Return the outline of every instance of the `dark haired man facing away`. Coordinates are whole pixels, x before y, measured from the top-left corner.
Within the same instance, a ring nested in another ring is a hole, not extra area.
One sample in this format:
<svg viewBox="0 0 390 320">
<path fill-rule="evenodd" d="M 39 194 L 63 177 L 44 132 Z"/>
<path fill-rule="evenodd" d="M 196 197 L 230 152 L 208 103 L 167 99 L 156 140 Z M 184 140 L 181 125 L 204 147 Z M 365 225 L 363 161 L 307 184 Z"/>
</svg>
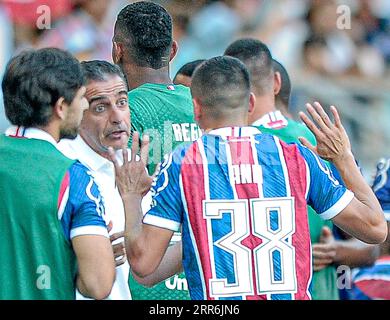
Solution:
<svg viewBox="0 0 390 320">
<path fill-rule="evenodd" d="M 121 67 L 127 79 L 129 89 L 129 101 L 131 112 L 133 130 L 142 134 L 146 133 L 151 137 L 149 162 L 148 167 L 149 173 L 153 173 L 157 164 L 180 143 L 195 141 L 200 135 L 200 131 L 194 120 L 190 89 L 180 85 L 174 85 L 169 75 L 169 63 L 175 56 L 178 49 L 177 42 L 172 39 L 172 19 L 168 12 L 161 6 L 151 2 L 141 1 L 129 5 L 122 9 L 117 18 L 114 30 L 113 45 L 113 61 Z"/>
<path fill-rule="evenodd" d="M 175 57 L 178 47 L 172 36 L 172 20 L 168 12 L 161 6 L 151 2 L 141 1 L 130 4 L 121 10 L 117 17 L 114 30 L 113 45 L 113 62 L 120 66 L 126 77 L 130 91 L 128 95 L 132 121 L 132 129 L 142 134 L 148 134 L 151 139 L 151 144 L 148 168 L 149 172 L 153 173 L 158 163 L 179 144 L 196 140 L 201 134 L 200 130 L 194 120 L 193 106 L 189 88 L 181 85 L 174 85 L 169 75 L 169 63 Z M 187 285 L 183 274 L 171 279 L 150 289 L 143 289 L 130 277 L 130 288 L 134 299 L 188 299 Z"/>
<path fill-rule="evenodd" d="M 57 143 L 61 137 L 75 137 L 87 103 L 85 99 L 84 77 L 79 62 L 68 53 L 58 49 L 48 48 L 35 51 L 26 51 L 11 59 L 6 69 L 2 84 L 6 114 L 10 122 L 15 126 L 8 129 L 5 135 L 0 135 L 0 224 L 2 228 L 0 235 L 0 251 L 3 257 L 0 269 L 0 299 L 25 299 L 39 300 L 43 299 L 66 300 L 74 299 L 76 286 L 83 295 L 97 299 L 102 299 L 109 295 L 115 276 L 113 253 L 104 220 L 104 208 L 99 191 L 86 167 L 65 157 L 57 148 Z"/>
<path fill-rule="evenodd" d="M 140 209 L 141 196 L 149 187 L 150 183 L 144 169 L 148 152 L 148 139 L 143 137 L 139 161 L 134 157 L 120 165 L 110 150 L 116 171 L 116 180 L 124 203 L 126 215 L 125 243 L 129 262 L 133 271 L 142 277 L 152 273 L 159 265 L 174 231 L 183 229 L 183 263 L 192 299 L 286 299 L 310 299 L 311 261 L 310 238 L 306 207 L 309 202 L 324 219 L 329 219 L 361 240 L 372 243 L 383 242 L 387 234 L 387 227 L 380 205 L 356 166 L 350 147 L 349 140 L 341 123 L 336 108 L 331 109 L 336 121 L 330 121 L 321 106 L 307 108 L 315 123 L 302 113 L 301 117 L 317 138 L 319 153 L 334 163 L 352 192 L 335 180 L 325 168 L 324 162 L 313 152 L 315 148 L 305 141 L 306 148 L 299 144 L 286 144 L 274 136 L 262 133 L 256 128 L 248 125 L 248 111 L 253 110 L 255 97 L 250 90 L 250 76 L 244 64 L 234 57 L 217 57 L 207 61 L 195 70 L 191 86 L 197 122 L 207 133 L 192 144 L 180 146 L 167 158 L 153 187 L 155 191 L 152 207 L 144 217 Z M 138 152 L 139 135 L 135 134 L 132 149 L 133 155 Z"/>
<path fill-rule="evenodd" d="M 304 125 L 284 116 L 288 111 L 291 88 L 291 84 L 288 73 L 281 64 L 272 59 L 271 53 L 266 45 L 257 39 L 245 38 L 234 41 L 226 50 L 224 54 L 238 58 L 247 66 L 251 76 L 251 86 L 256 98 L 256 104 L 253 112 L 249 115 L 250 123 L 258 127 L 261 132 L 273 134 L 287 143 L 299 141 L 297 137 L 305 137 L 311 144 L 316 145 L 315 135 Z M 356 239 L 345 241 L 332 241 L 332 221 L 324 221 L 309 205 L 308 210 L 309 225 L 313 251 L 313 262 L 312 295 L 313 299 L 328 300 L 334 300 L 339 298 L 337 286 L 337 276 L 335 267 L 333 263 L 345 264 L 351 266 L 357 264 L 368 264 L 374 259 L 376 250 L 375 246 L 364 244 Z"/>
<path fill-rule="evenodd" d="M 198 60 L 192 61 L 185 64 L 178 70 L 173 80 L 174 84 L 181 84 L 185 86 L 190 87 L 191 86 L 192 76 L 195 70 L 201 63 L 205 61 L 204 59 L 200 59 Z"/>
</svg>

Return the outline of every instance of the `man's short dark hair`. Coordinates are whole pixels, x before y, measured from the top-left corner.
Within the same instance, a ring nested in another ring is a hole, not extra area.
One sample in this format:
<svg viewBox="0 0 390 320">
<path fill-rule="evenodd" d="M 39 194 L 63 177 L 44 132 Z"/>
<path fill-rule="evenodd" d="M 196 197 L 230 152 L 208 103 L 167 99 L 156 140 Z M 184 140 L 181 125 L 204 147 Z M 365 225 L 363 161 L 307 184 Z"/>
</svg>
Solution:
<svg viewBox="0 0 390 320">
<path fill-rule="evenodd" d="M 204 59 L 200 59 L 198 60 L 192 61 L 185 64 L 178 70 L 175 76 L 175 77 L 174 81 L 178 75 L 183 75 L 192 78 L 194 72 L 196 68 L 197 67 L 206 60 Z"/>
<path fill-rule="evenodd" d="M 163 67 L 168 66 L 169 62 L 170 51 L 172 44 L 172 19 L 166 9 L 159 5 L 151 2 L 143 1 L 139 1 L 128 5 L 119 12 L 117 19 L 115 29 L 115 36 L 114 40 L 125 44 L 131 59 L 140 67 L 150 67 L 154 69 L 159 69 Z"/>
<path fill-rule="evenodd" d="M 288 73 L 284 66 L 279 62 L 277 60 L 273 60 L 273 68 L 275 72 L 279 72 L 281 76 L 281 87 L 279 92 L 275 98 L 280 99 L 280 100 L 287 109 L 288 107 L 290 98 L 291 90 L 291 81 Z"/>
<path fill-rule="evenodd" d="M 212 108 L 215 115 L 218 116 L 222 115 L 226 110 L 230 110 L 248 106 L 250 93 L 250 78 L 248 70 L 242 62 L 236 58 L 224 56 L 225 57 L 215 57 L 204 62 L 196 69 L 192 79 L 191 90 L 192 96 L 200 101 L 204 107 Z"/>
<path fill-rule="evenodd" d="M 6 68 L 2 84 L 5 112 L 8 119 L 14 125 L 29 127 L 44 126 L 48 124 L 53 111 L 53 107 L 62 96 L 66 103 L 70 104 L 73 100 L 77 92 L 85 83 L 85 79 L 79 62 L 69 52 L 54 48 L 44 48 L 44 49 L 24 51 L 10 60 Z"/>
<path fill-rule="evenodd" d="M 87 83 L 93 81 L 106 81 L 108 76 L 117 76 L 121 78 L 125 84 L 127 84 L 126 79 L 120 67 L 109 62 L 101 60 L 94 60 L 90 61 L 85 61 L 81 62 L 81 66 L 85 76 Z"/>
<path fill-rule="evenodd" d="M 245 38 L 234 41 L 232 44 L 231 43 L 225 51 L 224 55 L 237 58 L 245 64 L 249 71 L 251 76 L 252 90 L 253 90 L 260 95 L 270 92 L 273 88 L 273 79 L 272 56 L 270 51 L 264 43 L 256 39 L 249 38 Z"/>
</svg>

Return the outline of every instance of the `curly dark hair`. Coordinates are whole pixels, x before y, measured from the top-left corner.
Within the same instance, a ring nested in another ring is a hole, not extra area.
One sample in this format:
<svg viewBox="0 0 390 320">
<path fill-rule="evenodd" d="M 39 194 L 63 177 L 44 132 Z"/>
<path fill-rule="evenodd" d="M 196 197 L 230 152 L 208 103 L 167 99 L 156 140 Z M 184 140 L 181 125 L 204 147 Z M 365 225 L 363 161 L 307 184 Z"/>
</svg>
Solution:
<svg viewBox="0 0 390 320">
<path fill-rule="evenodd" d="M 139 1 L 128 5 L 119 12 L 115 27 L 115 41 L 119 41 L 125 44 L 131 58 L 138 66 L 145 67 L 150 67 L 154 69 L 159 69 L 169 64 L 169 56 L 172 43 L 172 19 L 166 9 L 159 5 L 151 2 L 143 1 Z"/>
<path fill-rule="evenodd" d="M 44 48 L 44 49 L 24 51 L 10 60 L 6 68 L 2 84 L 5 113 L 10 122 L 14 125 L 29 127 L 44 126 L 48 124 L 53 111 L 54 104 L 62 97 L 70 105 L 77 92 L 85 83 L 85 79 L 79 62 L 69 52 L 54 48 Z"/>
</svg>

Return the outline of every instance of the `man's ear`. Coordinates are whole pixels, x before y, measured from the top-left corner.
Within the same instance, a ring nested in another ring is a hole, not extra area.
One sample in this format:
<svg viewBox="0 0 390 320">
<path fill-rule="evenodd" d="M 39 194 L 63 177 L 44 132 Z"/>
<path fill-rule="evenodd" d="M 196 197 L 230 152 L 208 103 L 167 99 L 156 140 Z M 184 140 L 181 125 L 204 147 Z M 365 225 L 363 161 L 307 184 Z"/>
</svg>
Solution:
<svg viewBox="0 0 390 320">
<path fill-rule="evenodd" d="M 274 73 L 274 89 L 273 89 L 275 97 L 279 92 L 280 92 L 282 83 L 281 76 L 281 74 L 277 71 L 275 72 Z"/>
<path fill-rule="evenodd" d="M 62 120 L 64 120 L 66 117 L 68 110 L 68 105 L 63 97 L 62 97 L 60 98 L 59 98 L 54 106 L 53 111 L 53 116 Z"/>
<path fill-rule="evenodd" d="M 169 61 L 171 62 L 175 57 L 178 51 L 178 45 L 177 41 L 173 40 L 171 49 Z"/>
<path fill-rule="evenodd" d="M 112 57 L 114 64 L 118 64 L 121 62 L 123 55 L 123 44 L 118 42 L 115 42 L 114 40 L 113 44 L 112 53 Z"/>
<path fill-rule="evenodd" d="M 256 97 L 254 93 L 252 92 L 251 91 L 249 100 L 248 113 L 249 115 L 253 113 L 255 109 Z"/>
<path fill-rule="evenodd" d="M 192 102 L 193 100 L 194 114 L 195 120 L 198 124 L 199 122 L 199 121 L 202 117 L 202 112 L 200 103 L 198 99 L 197 98 L 193 98 Z"/>
</svg>

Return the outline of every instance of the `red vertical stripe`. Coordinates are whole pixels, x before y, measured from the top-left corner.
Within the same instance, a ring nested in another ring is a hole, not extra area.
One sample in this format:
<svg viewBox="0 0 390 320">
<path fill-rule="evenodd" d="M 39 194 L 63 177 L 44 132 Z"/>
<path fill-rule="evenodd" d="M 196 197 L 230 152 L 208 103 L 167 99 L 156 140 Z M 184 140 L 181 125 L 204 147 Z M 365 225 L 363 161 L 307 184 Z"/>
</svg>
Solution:
<svg viewBox="0 0 390 320">
<path fill-rule="evenodd" d="M 292 244 L 295 248 L 296 268 L 298 291 L 294 299 L 306 300 L 311 298 L 307 294 L 311 273 L 311 260 L 310 235 L 308 223 L 307 203 L 305 198 L 306 186 L 308 182 L 306 179 L 306 169 L 305 161 L 295 145 L 288 145 L 281 141 L 282 148 L 286 163 L 289 178 L 289 182 L 291 191 L 291 195 L 294 199 L 295 203 L 295 232 L 292 238 Z"/>
<path fill-rule="evenodd" d="M 183 189 L 187 204 L 190 225 L 194 235 L 203 272 L 206 288 L 207 299 L 212 299 L 209 294 L 209 281 L 212 277 L 211 264 L 209 250 L 209 243 L 206 219 L 203 218 L 203 202 L 206 198 L 204 185 L 205 183 L 202 159 L 198 148 L 198 144 L 194 143 L 187 152 L 185 158 L 183 159 L 181 173 L 182 175 Z"/>
<path fill-rule="evenodd" d="M 70 183 L 70 179 L 69 172 L 66 172 L 66 173 L 61 183 L 60 190 L 59 198 L 58 199 L 57 208 L 59 209 L 63 199 L 65 193 L 67 188 L 68 188 Z"/>
<path fill-rule="evenodd" d="M 253 156 L 253 152 L 251 143 L 248 137 L 244 137 L 240 138 L 228 138 L 233 165 L 247 164 L 251 165 L 255 164 Z M 266 295 L 257 295 L 257 287 L 255 261 L 254 253 L 253 249 L 262 243 L 261 239 L 252 234 L 253 227 L 252 216 L 249 210 L 249 221 L 251 234 L 241 243 L 251 249 L 252 276 L 254 291 L 254 295 L 245 297 L 248 300 L 265 300 L 267 299 Z M 257 184 L 253 183 L 246 183 L 244 184 L 236 184 L 235 188 L 239 199 L 245 199 L 258 198 L 260 197 Z M 250 206 L 247 207 L 251 210 Z"/>
</svg>

